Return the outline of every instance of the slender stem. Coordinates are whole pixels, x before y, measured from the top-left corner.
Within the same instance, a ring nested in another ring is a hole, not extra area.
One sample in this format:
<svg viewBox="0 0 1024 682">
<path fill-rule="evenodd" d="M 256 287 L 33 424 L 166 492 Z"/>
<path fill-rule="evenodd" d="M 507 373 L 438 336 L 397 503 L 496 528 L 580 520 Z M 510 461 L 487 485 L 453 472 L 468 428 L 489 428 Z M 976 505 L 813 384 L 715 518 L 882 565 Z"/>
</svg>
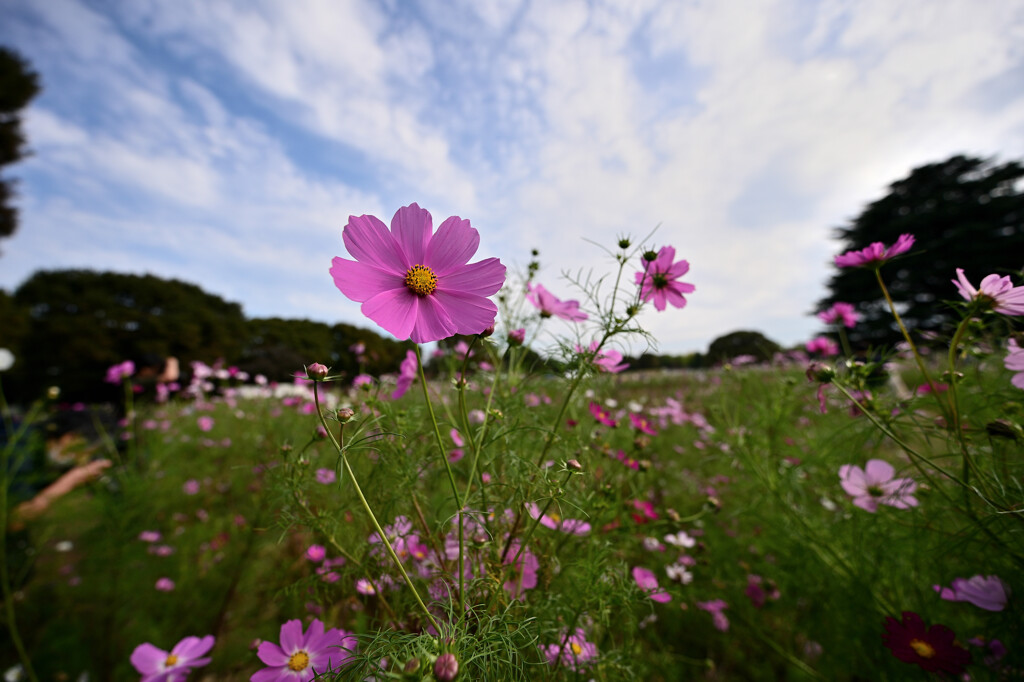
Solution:
<svg viewBox="0 0 1024 682">
<path fill-rule="evenodd" d="M 384 544 L 393 562 L 401 574 L 427 618 L 436 631 L 440 633 L 440 628 L 437 622 L 427 608 L 414 584 L 408 575 L 403 564 L 395 552 L 387 536 L 378 521 L 363 493 L 353 470 L 349 462 L 345 451 L 328 426 L 321 410 L 318 392 L 318 381 L 313 383 L 314 400 L 319 418 L 321 423 L 338 452 L 355 490 L 376 531 Z"/>
</svg>

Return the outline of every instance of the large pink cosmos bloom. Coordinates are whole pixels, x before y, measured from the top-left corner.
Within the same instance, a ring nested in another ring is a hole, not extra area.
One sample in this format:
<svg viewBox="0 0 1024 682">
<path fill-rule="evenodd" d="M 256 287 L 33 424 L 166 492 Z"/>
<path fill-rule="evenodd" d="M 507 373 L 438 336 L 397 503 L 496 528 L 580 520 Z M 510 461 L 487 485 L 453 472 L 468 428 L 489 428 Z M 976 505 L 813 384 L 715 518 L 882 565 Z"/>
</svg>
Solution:
<svg viewBox="0 0 1024 682">
<path fill-rule="evenodd" d="M 646 264 L 646 271 L 635 273 L 635 283 L 641 286 L 641 300 L 649 301 L 653 298 L 655 308 L 659 311 L 664 311 L 668 302 L 678 308 L 684 308 L 687 302 L 683 294 L 695 292 L 694 284 L 676 281 L 687 273 L 690 267 L 688 261 L 684 260 L 675 261 L 675 248 L 670 246 L 660 248 L 655 259 Z"/>
<path fill-rule="evenodd" d="M 643 567 L 637 566 L 632 569 L 632 575 L 637 586 L 652 600 L 661 603 L 671 602 L 672 596 L 659 586 L 657 578 L 653 572 Z"/>
<path fill-rule="evenodd" d="M 337 669 L 350 659 L 357 646 L 357 640 L 353 635 L 343 630 L 335 629 L 325 631 L 324 623 L 314 618 L 305 634 L 300 620 L 294 619 L 282 625 L 280 631 L 280 645 L 265 641 L 259 645 L 257 655 L 268 667 L 253 674 L 249 682 L 309 682 L 318 674 Z"/>
<path fill-rule="evenodd" d="M 130 662 L 142 676 L 141 682 L 184 682 L 192 668 L 203 666 L 209 663 L 211 659 L 203 656 L 213 647 L 215 639 L 211 634 L 201 638 L 193 636 L 186 637 L 177 643 L 170 652 L 164 651 L 149 643 L 140 644 L 130 655 Z"/>
<path fill-rule="evenodd" d="M 543 285 L 527 283 L 527 290 L 526 299 L 540 311 L 541 317 L 548 317 L 555 316 L 570 321 L 583 321 L 588 319 L 588 314 L 579 310 L 579 302 L 575 300 L 562 301 L 549 292 Z"/>
<path fill-rule="evenodd" d="M 1024 315 L 1024 287 L 1014 287 L 1009 276 L 1001 277 L 995 274 L 990 274 L 983 279 L 976 290 L 967 279 L 962 268 L 956 268 L 957 280 L 951 280 L 963 298 L 969 301 L 977 300 L 987 304 L 997 312 L 1008 315 Z"/>
<path fill-rule="evenodd" d="M 396 389 L 391 395 L 392 400 L 396 400 L 403 396 L 411 386 L 417 376 L 418 368 L 418 361 L 416 353 L 412 350 L 408 350 L 405 358 L 401 364 Z"/>
<path fill-rule="evenodd" d="M 976 575 L 969 579 L 957 578 L 953 580 L 951 588 L 938 585 L 932 586 L 942 599 L 952 601 L 966 601 L 982 609 L 995 612 L 1001 611 L 1005 608 L 1008 599 L 1005 585 L 1000 578 L 994 575 L 986 576 Z"/>
<path fill-rule="evenodd" d="M 1008 345 L 1008 355 L 1004 360 L 1004 364 L 1006 368 L 1017 373 L 1011 378 L 1011 383 L 1020 389 L 1024 389 L 1024 348 L 1020 347 L 1015 339 L 1011 338 Z"/>
<path fill-rule="evenodd" d="M 857 323 L 859 319 L 859 315 L 856 311 L 854 305 L 846 302 L 837 302 L 827 310 L 818 313 L 818 318 L 827 324 L 833 324 L 840 323 L 849 328 L 853 328 Z"/>
<path fill-rule="evenodd" d="M 479 245 L 479 234 L 468 221 L 456 216 L 449 217 L 433 233 L 431 214 L 414 203 L 398 210 L 392 220 L 390 232 L 375 216 L 351 216 L 343 232 L 343 241 L 355 261 L 334 257 L 330 272 L 338 289 L 349 298 L 361 304 L 362 313 L 400 340 L 411 338 L 416 344 L 436 341 L 458 334 L 479 334 L 493 324 L 498 309 L 487 297 L 496 293 L 504 282 L 506 269 L 496 257 L 468 264 Z"/>
<path fill-rule="evenodd" d="M 895 471 L 890 463 L 878 459 L 868 460 L 864 470 L 854 465 L 844 465 L 840 467 L 839 474 L 843 489 L 852 496 L 854 505 L 872 513 L 876 512 L 879 504 L 883 504 L 901 509 L 917 506 L 918 500 L 912 495 L 916 490 L 916 482 L 909 478 L 894 478 Z"/>
<path fill-rule="evenodd" d="M 901 234 L 893 245 L 887 248 L 882 242 L 874 242 L 864 249 L 848 251 L 842 254 L 835 256 L 834 261 L 838 267 L 871 267 L 880 265 L 896 256 L 907 252 L 913 245 L 915 238 L 909 234 Z"/>
</svg>

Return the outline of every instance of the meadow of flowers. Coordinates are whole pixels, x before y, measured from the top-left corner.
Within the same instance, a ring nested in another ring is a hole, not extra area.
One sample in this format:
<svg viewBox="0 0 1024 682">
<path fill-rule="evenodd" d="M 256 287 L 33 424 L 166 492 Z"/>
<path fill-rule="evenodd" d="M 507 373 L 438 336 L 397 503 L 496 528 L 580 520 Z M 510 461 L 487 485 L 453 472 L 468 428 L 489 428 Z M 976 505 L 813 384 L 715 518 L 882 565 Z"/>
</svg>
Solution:
<svg viewBox="0 0 1024 682">
<path fill-rule="evenodd" d="M 329 271 L 340 293 L 360 303 L 367 318 L 400 339 L 426 344 L 460 335 L 463 341 L 428 358 L 419 344 L 391 376 L 338 377 L 313 357 L 290 383 L 272 383 L 228 367 L 194 365 L 191 385 L 163 387 L 155 404 L 135 405 L 131 363 L 113 366 L 106 380 L 125 384 L 124 420 L 96 456 L 112 461 L 86 488 L 64 496 L 28 525 L 32 543 L 21 568 L 9 569 L 11 531 L 4 535 L 3 602 L 9 643 L 0 645 L 7 679 L 182 680 L 807 680 L 1022 679 L 1024 630 L 1019 596 L 1024 590 L 1024 350 L 1007 332 L 1006 316 L 1024 315 L 1024 289 L 1003 276 L 952 272 L 948 300 L 958 299 L 963 321 L 939 350 L 907 334 L 901 347 L 853 354 L 843 332 L 858 323 L 854 306 L 839 303 L 820 317 L 836 331 L 762 365 L 743 357 L 712 371 L 626 373 L 623 352 L 652 342 L 638 321 L 642 310 L 685 317 L 687 296 L 699 296 L 676 249 L 624 238 L 608 250 L 609 274 L 572 277 L 580 298 L 560 301 L 530 271 L 517 276 L 493 257 L 474 261 L 480 237 L 468 220 L 450 217 L 433 230 L 430 214 L 414 204 L 397 211 L 390 228 L 373 216 L 353 217 L 342 234 L 349 258 L 335 258 Z M 4 529 L 18 521 L 6 496 L 31 423 L 56 406 L 48 402 L 10 424 L 4 454 Z M 885 264 L 915 248 L 912 235 L 836 257 L 838 266 L 873 268 L 885 298 Z M 558 373 L 539 371 L 535 352 L 560 362 Z"/>
</svg>

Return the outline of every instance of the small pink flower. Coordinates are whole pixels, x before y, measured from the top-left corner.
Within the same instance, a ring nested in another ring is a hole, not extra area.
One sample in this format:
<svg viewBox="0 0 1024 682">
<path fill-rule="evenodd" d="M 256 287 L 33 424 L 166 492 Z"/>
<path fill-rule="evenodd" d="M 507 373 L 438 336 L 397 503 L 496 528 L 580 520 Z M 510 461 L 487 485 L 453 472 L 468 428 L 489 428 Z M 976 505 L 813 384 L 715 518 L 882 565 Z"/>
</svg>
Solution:
<svg viewBox="0 0 1024 682">
<path fill-rule="evenodd" d="M 544 285 L 528 283 L 526 297 L 529 302 L 539 310 L 542 318 L 555 316 L 568 321 L 585 321 L 589 315 L 579 310 L 579 302 L 574 300 L 562 301 L 546 290 Z"/>
<path fill-rule="evenodd" d="M 508 332 L 508 342 L 510 346 L 521 346 L 525 341 L 525 328 L 519 328 Z"/>
<path fill-rule="evenodd" d="M 525 549 L 519 554 L 520 541 L 516 539 L 511 542 L 506 558 L 503 563 L 510 564 L 514 561 L 517 554 L 519 555 L 511 573 L 511 578 L 504 583 L 504 588 L 512 598 L 521 598 L 522 591 L 535 588 L 538 582 L 537 573 L 539 566 L 539 561 L 529 549 Z"/>
<path fill-rule="evenodd" d="M 433 232 L 431 214 L 414 203 L 398 210 L 393 217 L 390 230 L 374 216 L 350 217 L 343 231 L 343 241 L 355 261 L 334 257 L 330 271 L 336 286 L 345 296 L 361 304 L 362 313 L 400 340 L 410 339 L 417 344 L 437 341 L 457 334 L 470 335 L 482 332 L 494 323 L 497 307 L 488 297 L 496 293 L 504 283 L 506 267 L 495 257 L 471 264 L 467 263 L 479 246 L 479 232 L 458 216 L 449 217 Z"/>
<path fill-rule="evenodd" d="M 660 588 L 656 577 L 654 573 L 648 569 L 637 566 L 632 569 L 632 575 L 638 587 L 650 597 L 654 601 L 661 603 L 666 603 L 672 600 L 671 595 L 667 592 Z"/>
<path fill-rule="evenodd" d="M 1011 383 L 1020 389 L 1024 389 L 1024 348 L 1020 347 L 1015 339 L 1011 338 L 1008 345 L 1008 354 L 1004 361 L 1005 368 L 1017 373 L 1011 378 Z"/>
<path fill-rule="evenodd" d="M 629 367 L 629 363 L 622 363 L 623 357 L 622 352 L 612 349 L 603 349 L 598 352 L 599 340 L 593 340 L 586 351 L 579 344 L 575 345 L 575 351 L 581 354 L 586 352 L 592 354 L 591 361 L 599 372 L 608 373 L 617 373 L 621 372 Z"/>
<path fill-rule="evenodd" d="M 692 293 L 696 290 L 694 284 L 676 281 L 688 272 L 690 266 L 687 260 L 675 261 L 675 248 L 670 246 L 664 246 L 658 252 L 655 259 L 645 264 L 645 271 L 635 273 L 635 283 L 641 286 L 640 300 L 649 301 L 653 298 L 656 310 L 664 311 L 668 303 L 678 308 L 686 307 L 687 302 L 683 294 Z"/>
<path fill-rule="evenodd" d="M 724 632 L 729 629 L 729 620 L 722 612 L 728 608 L 728 604 L 724 600 L 717 599 L 703 602 L 697 602 L 697 607 L 712 614 L 714 628 Z"/>
<path fill-rule="evenodd" d="M 640 432 L 650 435 L 657 435 L 657 431 L 648 419 L 642 415 L 630 413 L 629 417 L 633 428 Z"/>
<path fill-rule="evenodd" d="M 266 641 L 260 644 L 257 653 L 258 657 L 267 667 L 250 676 L 250 682 L 309 682 L 317 675 L 334 671 L 339 668 L 352 657 L 357 647 L 357 641 L 354 635 L 344 630 L 334 629 L 327 630 L 320 620 L 314 619 L 304 634 L 301 620 L 295 619 L 282 624 L 280 631 L 280 645 Z"/>
<path fill-rule="evenodd" d="M 138 539 L 144 542 L 151 543 L 159 542 L 162 537 L 161 533 L 157 531 L 144 530 L 139 534 Z"/>
<path fill-rule="evenodd" d="M 816 353 L 828 357 L 837 355 L 839 352 L 839 347 L 833 340 L 825 336 L 819 336 L 806 343 L 806 349 L 808 353 Z"/>
<path fill-rule="evenodd" d="M 543 648 L 548 664 L 552 666 L 562 665 L 576 672 L 581 672 L 590 667 L 591 663 L 599 655 L 595 644 L 587 641 L 585 631 L 581 628 L 577 628 L 573 634 L 566 637 L 566 633 L 562 633 L 557 644 L 550 644 Z"/>
<path fill-rule="evenodd" d="M 332 483 L 336 480 L 336 474 L 335 470 L 328 468 L 319 468 L 316 472 L 315 477 L 318 482 L 325 485 Z"/>
<path fill-rule="evenodd" d="M 818 318 L 827 324 L 833 324 L 840 323 L 848 328 L 853 328 L 857 323 L 859 319 L 859 315 L 855 310 L 854 305 L 846 302 L 837 302 L 826 310 L 818 313 Z"/>
<path fill-rule="evenodd" d="M 957 278 L 953 282 L 961 296 L 968 301 L 976 300 L 988 306 L 999 313 L 1016 316 L 1024 315 L 1024 287 L 1014 287 L 1010 277 L 991 274 L 984 278 L 976 290 L 966 278 L 963 269 L 956 268 Z"/>
<path fill-rule="evenodd" d="M 616 427 L 616 420 L 611 415 L 611 413 L 596 402 L 591 401 L 589 405 L 589 410 L 597 421 L 605 426 Z"/>
<path fill-rule="evenodd" d="M 844 465 L 840 467 L 839 475 L 843 489 L 852 496 L 854 505 L 872 513 L 876 512 L 879 504 L 883 504 L 901 509 L 917 506 L 918 502 L 913 494 L 916 490 L 916 482 L 909 478 L 894 478 L 894 468 L 887 462 L 877 459 L 867 461 L 865 469 L 852 465 Z"/>
<path fill-rule="evenodd" d="M 182 488 L 183 492 L 187 495 L 196 495 L 200 490 L 200 483 L 195 479 L 189 479 L 183 484 Z"/>
<path fill-rule="evenodd" d="M 558 530 L 565 533 L 576 535 L 586 535 L 591 529 L 591 525 L 584 521 L 577 519 L 561 519 L 556 513 L 541 514 L 540 506 L 535 503 L 531 502 L 526 504 L 527 510 L 531 517 L 539 520 L 540 525 L 553 530 Z"/>
<path fill-rule="evenodd" d="M 186 679 L 192 668 L 203 666 L 209 663 L 211 659 L 203 656 L 213 647 L 215 639 L 211 634 L 200 639 L 194 636 L 186 637 L 177 643 L 170 652 L 164 651 L 149 643 L 140 644 L 131 654 L 130 661 L 135 668 L 142 676 L 141 682 L 180 682 Z"/>
<path fill-rule="evenodd" d="M 881 242 L 875 242 L 861 250 L 852 250 L 836 256 L 834 260 L 837 267 L 854 267 L 879 266 L 896 256 L 908 252 L 914 243 L 914 237 L 909 234 L 901 234 L 893 245 L 888 248 Z"/>
<path fill-rule="evenodd" d="M 374 381 L 373 377 L 367 374 L 359 374 L 353 379 L 352 386 L 358 388 L 364 386 L 372 386 Z"/>
<path fill-rule="evenodd" d="M 317 544 L 313 544 L 308 547 L 305 554 L 307 559 L 315 563 L 323 561 L 326 556 L 326 551 L 325 547 Z"/>
<path fill-rule="evenodd" d="M 418 369 L 418 362 L 416 353 L 412 350 L 408 350 L 405 358 L 400 365 L 400 370 L 396 389 L 391 395 L 392 400 L 396 400 L 400 398 L 408 391 L 417 375 Z"/>
<path fill-rule="evenodd" d="M 208 416 L 202 416 L 197 419 L 197 423 L 200 430 L 204 432 L 209 432 L 213 427 L 215 422 L 213 418 Z"/>
<path fill-rule="evenodd" d="M 982 609 L 995 612 L 1004 610 L 1008 600 L 1006 586 L 1000 578 L 994 575 L 986 576 L 976 575 L 969 579 L 957 578 L 953 580 L 951 588 L 938 585 L 932 586 L 942 599 L 950 601 L 966 601 Z"/>
<path fill-rule="evenodd" d="M 135 372 L 135 366 L 133 361 L 128 360 L 112 366 L 108 368 L 105 379 L 106 383 L 120 384 L 123 380 L 132 376 Z"/>
<path fill-rule="evenodd" d="M 368 595 L 373 595 L 377 593 L 371 581 L 365 578 L 361 578 L 356 581 L 355 589 L 359 594 Z"/>
<path fill-rule="evenodd" d="M 162 577 L 157 580 L 155 584 L 155 588 L 159 591 L 166 592 L 170 592 L 174 590 L 176 586 L 174 582 L 170 579 L 166 577 Z"/>
</svg>

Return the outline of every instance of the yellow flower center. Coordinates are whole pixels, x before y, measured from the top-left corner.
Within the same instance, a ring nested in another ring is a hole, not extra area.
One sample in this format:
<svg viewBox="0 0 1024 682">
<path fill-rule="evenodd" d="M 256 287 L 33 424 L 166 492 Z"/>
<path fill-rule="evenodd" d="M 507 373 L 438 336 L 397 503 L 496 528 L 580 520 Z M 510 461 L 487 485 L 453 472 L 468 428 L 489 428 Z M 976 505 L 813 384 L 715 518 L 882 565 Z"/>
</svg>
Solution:
<svg viewBox="0 0 1024 682">
<path fill-rule="evenodd" d="M 579 656 L 582 652 L 582 647 L 578 643 L 574 642 L 570 645 L 575 656 Z"/>
<path fill-rule="evenodd" d="M 178 657 L 173 654 L 169 654 L 165 661 L 165 667 L 170 667 L 175 665 L 178 661 Z"/>
<path fill-rule="evenodd" d="M 912 639 L 909 643 L 910 647 L 914 650 L 916 654 L 923 658 L 928 659 L 934 657 L 936 652 L 932 646 L 926 642 L 918 639 Z"/>
<path fill-rule="evenodd" d="M 552 512 L 548 514 L 549 518 L 556 523 L 560 523 L 561 519 L 558 513 L 554 512 Z"/>
<path fill-rule="evenodd" d="M 306 669 L 309 665 L 310 659 L 308 654 L 304 650 L 300 650 L 290 656 L 287 666 L 291 671 L 301 671 Z"/>
<path fill-rule="evenodd" d="M 407 271 L 404 282 L 407 287 L 413 292 L 419 296 L 426 296 L 431 294 L 436 290 L 437 284 L 437 278 L 433 271 L 428 267 L 420 264 L 416 264 Z"/>
</svg>

